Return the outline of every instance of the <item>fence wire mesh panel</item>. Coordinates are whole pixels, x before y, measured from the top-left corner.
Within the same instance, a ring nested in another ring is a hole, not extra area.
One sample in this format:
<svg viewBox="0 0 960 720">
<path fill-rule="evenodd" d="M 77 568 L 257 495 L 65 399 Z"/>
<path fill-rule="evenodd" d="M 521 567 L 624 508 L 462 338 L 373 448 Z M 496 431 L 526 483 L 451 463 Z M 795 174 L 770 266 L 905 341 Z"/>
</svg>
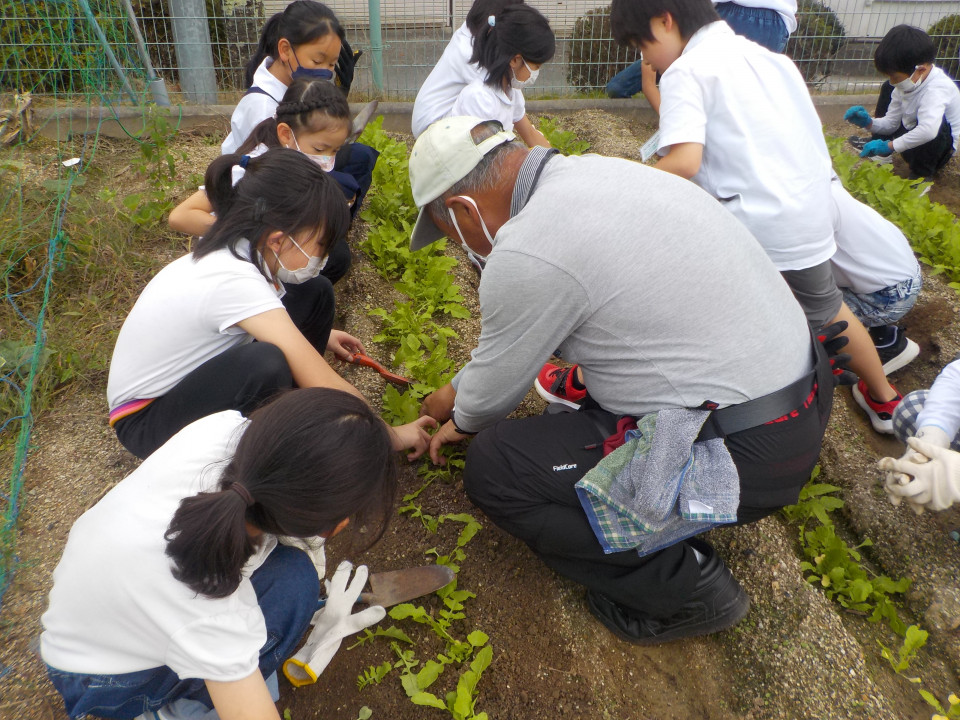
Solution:
<svg viewBox="0 0 960 720">
<path fill-rule="evenodd" d="M 289 4 L 284 0 L 58 0 L 42 3 L 26 0 L 0 0 L 0 50 L 3 88 L 62 95 L 106 91 L 116 99 L 130 100 L 130 94 L 147 95 L 147 58 L 166 81 L 173 101 L 233 103 L 244 88 L 244 65 L 254 51 L 265 19 Z M 895 24 L 906 23 L 930 30 L 938 42 L 938 63 L 956 77 L 960 64 L 960 7 L 956 2 L 836 0 L 823 5 L 815 0 L 800 0 L 798 23 L 787 48 L 813 89 L 828 91 L 858 91 L 876 87 L 881 79 L 871 64 L 876 42 Z M 357 100 L 370 97 L 411 100 L 469 10 L 469 0 L 344 0 L 330 4 L 345 27 L 351 44 L 362 52 L 354 85 Z M 617 46 L 610 38 L 609 5 L 595 0 L 528 0 L 547 16 L 559 39 L 556 59 L 544 66 L 538 85 L 524 92 L 532 98 L 602 93 L 608 78 L 637 58 L 635 51 Z M 378 49 L 371 46 L 379 35 L 382 40 L 382 81 L 377 88 L 372 67 Z M 371 4 L 379 8 L 379 25 L 371 25 Z M 137 31 L 142 34 L 146 57 L 138 50 Z"/>
</svg>

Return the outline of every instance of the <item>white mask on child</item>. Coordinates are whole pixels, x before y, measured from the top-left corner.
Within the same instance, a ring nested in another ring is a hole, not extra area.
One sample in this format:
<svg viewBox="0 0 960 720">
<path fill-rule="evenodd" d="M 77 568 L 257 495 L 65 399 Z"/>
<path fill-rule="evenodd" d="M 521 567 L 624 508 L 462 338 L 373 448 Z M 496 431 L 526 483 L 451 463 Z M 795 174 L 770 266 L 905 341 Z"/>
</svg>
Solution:
<svg viewBox="0 0 960 720">
<path fill-rule="evenodd" d="M 316 155 L 304 152 L 299 146 L 298 141 L 294 135 L 294 140 L 296 149 L 308 158 L 313 161 L 325 172 L 329 172 L 333 170 L 335 163 L 335 156 L 321 155 Z"/>
<path fill-rule="evenodd" d="M 524 59 L 521 58 L 525 67 L 529 73 L 529 78 L 526 80 L 520 80 L 516 78 L 515 73 L 511 79 L 511 87 L 514 89 L 521 89 L 533 85 L 539 76 L 539 68 L 535 70 L 531 69 Z"/>
<path fill-rule="evenodd" d="M 301 268 L 294 270 L 287 269 L 283 264 L 278 254 L 274 250 L 279 266 L 275 274 L 277 279 L 286 284 L 301 284 L 317 277 L 320 273 L 326 263 L 326 257 L 317 257 L 309 255 L 296 241 L 292 236 L 287 236 L 290 240 L 308 259 L 307 265 Z"/>
<path fill-rule="evenodd" d="M 475 255 L 485 261 L 487 256 L 479 253 L 469 248 L 463 236 L 452 208 L 448 207 L 448 212 L 456 231 L 463 246 L 471 251 Z M 477 211 L 480 222 L 481 228 L 488 242 L 493 246 L 493 239 L 480 213 L 476 202 L 468 196 L 457 196 L 471 203 Z"/>
<path fill-rule="evenodd" d="M 906 94 L 912 93 L 914 91 L 922 84 L 923 80 L 922 78 L 914 83 L 911 75 L 904 80 L 894 85 L 895 88 Z M 919 65 L 915 67 L 915 72 L 918 70 L 922 70 L 922 66 Z"/>
</svg>

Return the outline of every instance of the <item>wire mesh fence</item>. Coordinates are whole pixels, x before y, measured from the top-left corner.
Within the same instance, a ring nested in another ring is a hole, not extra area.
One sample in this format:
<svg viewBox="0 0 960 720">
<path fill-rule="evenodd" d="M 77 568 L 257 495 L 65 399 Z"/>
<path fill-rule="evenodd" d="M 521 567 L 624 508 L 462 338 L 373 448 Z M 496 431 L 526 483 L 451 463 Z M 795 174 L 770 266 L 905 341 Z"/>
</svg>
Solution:
<svg viewBox="0 0 960 720">
<path fill-rule="evenodd" d="M 78 95 L 105 88 L 117 98 L 146 92 L 148 60 L 179 99 L 231 103 L 244 88 L 243 67 L 254 51 L 266 17 L 284 8 L 288 0 L 54 0 L 42 4 L 29 0 L 0 0 L 0 70 L 3 89 L 31 90 L 39 94 Z M 960 64 L 960 9 L 955 2 L 918 1 L 834 0 L 826 5 L 814 0 L 800 0 L 798 25 L 787 48 L 813 89 L 828 91 L 857 91 L 875 87 L 881 79 L 871 66 L 875 45 L 889 28 L 901 22 L 936 31 L 939 48 L 938 63 L 956 77 Z M 354 86 L 358 99 L 374 96 L 411 101 L 470 7 L 470 0 L 378 0 L 383 72 L 381 87 L 374 85 L 370 0 L 340 0 L 332 4 L 354 48 L 363 50 Z M 617 46 L 610 38 L 609 5 L 597 0 L 527 0 L 547 16 L 559 39 L 556 59 L 544 67 L 537 85 L 525 93 L 534 98 L 602 93 L 607 80 L 637 57 L 635 51 Z M 210 49 L 201 63 L 180 56 L 176 40 L 178 28 L 171 13 L 175 13 L 181 34 L 190 30 Z M 191 95 L 190 83 L 205 75 L 212 77 L 213 95 Z M 137 50 L 137 29 L 143 37 L 147 58 Z M 136 22 L 131 21 L 125 6 L 129 5 Z"/>
</svg>

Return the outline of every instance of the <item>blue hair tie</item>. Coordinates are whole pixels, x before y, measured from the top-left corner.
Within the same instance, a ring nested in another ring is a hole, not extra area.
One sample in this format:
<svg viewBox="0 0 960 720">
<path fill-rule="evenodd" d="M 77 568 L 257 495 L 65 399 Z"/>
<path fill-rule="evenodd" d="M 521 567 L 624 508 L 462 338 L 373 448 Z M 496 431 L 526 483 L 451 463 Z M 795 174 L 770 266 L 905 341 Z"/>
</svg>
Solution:
<svg viewBox="0 0 960 720">
<path fill-rule="evenodd" d="M 249 155 L 243 155 L 240 159 L 239 163 L 239 167 L 246 169 L 249 162 L 251 158 Z"/>
<path fill-rule="evenodd" d="M 487 21 L 489 26 L 492 28 L 495 26 L 496 20 L 495 16 L 493 15 L 489 15 Z"/>
</svg>

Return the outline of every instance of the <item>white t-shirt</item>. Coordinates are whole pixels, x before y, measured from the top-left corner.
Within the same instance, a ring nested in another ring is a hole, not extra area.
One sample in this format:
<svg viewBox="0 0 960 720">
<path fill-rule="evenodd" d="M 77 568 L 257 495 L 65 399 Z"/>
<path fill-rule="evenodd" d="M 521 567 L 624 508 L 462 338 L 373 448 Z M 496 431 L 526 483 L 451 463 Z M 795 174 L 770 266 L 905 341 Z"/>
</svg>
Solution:
<svg viewBox="0 0 960 720">
<path fill-rule="evenodd" d="M 254 338 L 237 326 L 240 321 L 283 306 L 280 298 L 284 292 L 261 274 L 252 262 L 235 257 L 228 249 L 220 249 L 195 261 L 191 253 L 165 266 L 146 286 L 121 328 L 111 361 L 107 390 L 110 411 L 133 399 L 151 399 L 164 395 L 194 369 L 232 347 L 251 342 Z M 248 255 L 251 246 L 245 241 L 238 244 L 238 252 Z"/>
<path fill-rule="evenodd" d="M 266 640 L 265 622 L 249 578 L 276 546 L 276 538 L 267 534 L 244 568 L 240 587 L 228 597 L 214 599 L 199 595 L 172 576 L 164 535 L 181 500 L 202 491 L 213 490 L 247 423 L 237 411 L 224 411 L 192 423 L 163 445 L 74 524 L 53 579 L 49 608 L 42 618 L 41 653 L 46 664 L 63 671 L 88 674 L 122 674 L 168 665 L 180 677 L 229 682 L 247 678 L 258 666 L 259 651 Z"/>
<path fill-rule="evenodd" d="M 522 90 L 511 88 L 505 93 L 501 90 L 492 88 L 481 80 L 474 80 L 461 91 L 447 116 L 455 117 L 462 116 L 472 116 L 486 120 L 498 120 L 506 131 L 512 130 L 515 123 L 525 117 L 525 102 Z"/>
<path fill-rule="evenodd" d="M 787 31 L 792 34 L 797 29 L 796 11 L 797 13 L 797 4 L 796 0 L 735 0 L 735 4 L 743 7 L 765 9 L 773 10 L 779 14 L 784 21 Z"/>
<path fill-rule="evenodd" d="M 831 259 L 832 268 L 838 287 L 851 289 L 854 293 L 872 293 L 916 277 L 920 272 L 919 264 L 907 240 L 898 227 L 883 217 L 871 207 L 857 200 L 847 192 L 839 179 L 835 177 L 831 184 L 834 206 L 834 223 L 837 251 Z"/>
<path fill-rule="evenodd" d="M 752 232 L 779 270 L 801 270 L 827 261 L 834 252 L 830 184 L 832 166 L 818 117 L 802 77 L 791 60 L 733 33 L 727 24 L 719 20 L 702 28 L 691 37 L 679 58 L 663 73 L 660 85 L 661 96 L 659 153 L 666 156 L 670 145 L 696 142 L 704 146 L 701 168 L 692 180 L 715 197 Z"/>
<path fill-rule="evenodd" d="M 474 80 L 482 80 L 487 73 L 477 65 L 470 64 L 473 48 L 473 38 L 465 22 L 452 36 L 441 57 L 424 82 L 417 94 L 412 113 L 411 126 L 414 138 L 418 137 L 434 122 L 449 115 L 454 104 L 462 89 Z"/>
<path fill-rule="evenodd" d="M 926 402 L 917 417 L 916 427 L 935 426 L 944 430 L 951 439 L 956 438 L 960 430 L 960 358 L 947 365 L 939 374 L 929 392 Z"/>
<path fill-rule="evenodd" d="M 231 117 L 231 131 L 221 145 L 222 154 L 234 153 L 246 140 L 258 124 L 264 120 L 275 115 L 277 107 L 281 101 L 288 87 L 267 70 L 275 62 L 269 55 L 260 65 L 255 72 L 252 85 L 259 88 L 267 93 L 252 92 L 241 98 Z"/>
<path fill-rule="evenodd" d="M 891 135 L 902 125 L 909 131 L 892 141 L 894 150 L 898 152 L 925 144 L 937 136 L 945 116 L 951 126 L 954 152 L 958 150 L 960 139 L 960 92 L 953 80 L 935 65 L 929 74 L 913 92 L 905 93 L 894 87 L 887 113 L 883 117 L 874 119 L 870 131 L 879 135 Z"/>
</svg>

